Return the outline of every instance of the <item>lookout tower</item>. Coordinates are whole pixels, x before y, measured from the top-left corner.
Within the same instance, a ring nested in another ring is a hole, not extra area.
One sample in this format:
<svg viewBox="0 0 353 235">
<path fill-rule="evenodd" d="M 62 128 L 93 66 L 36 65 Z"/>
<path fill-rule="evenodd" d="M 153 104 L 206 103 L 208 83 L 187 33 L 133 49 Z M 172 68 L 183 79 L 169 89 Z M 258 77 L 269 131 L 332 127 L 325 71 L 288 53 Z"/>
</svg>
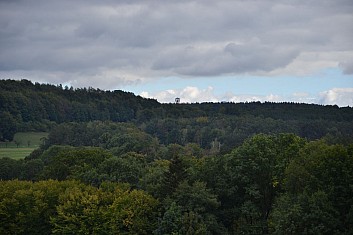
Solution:
<svg viewBox="0 0 353 235">
<path fill-rule="evenodd" d="M 176 97 L 178 98 L 175 98 L 175 103 L 178 104 L 180 103 L 180 98 Z"/>
</svg>

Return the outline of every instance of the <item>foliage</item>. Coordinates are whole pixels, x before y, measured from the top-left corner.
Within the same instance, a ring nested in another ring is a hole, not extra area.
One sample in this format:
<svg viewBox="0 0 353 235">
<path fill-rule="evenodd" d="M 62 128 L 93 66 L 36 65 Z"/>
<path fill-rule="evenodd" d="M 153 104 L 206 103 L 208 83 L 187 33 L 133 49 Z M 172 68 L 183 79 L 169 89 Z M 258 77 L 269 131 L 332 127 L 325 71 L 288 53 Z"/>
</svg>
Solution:
<svg viewBox="0 0 353 235">
<path fill-rule="evenodd" d="M 145 171 L 140 180 L 141 187 L 146 191 L 152 195 L 157 198 L 162 198 L 164 194 L 163 189 L 164 185 L 163 182 L 164 178 L 168 171 L 170 162 L 167 160 L 156 160 L 147 166 Z"/>
<path fill-rule="evenodd" d="M 51 234 L 52 226 L 50 223 L 50 218 L 56 215 L 56 207 L 58 204 L 59 195 L 65 192 L 66 188 L 75 187 L 80 183 L 71 181 L 61 182 L 50 180 L 48 181 L 42 181 L 34 184 L 30 182 L 22 181 L 0 181 L 0 212 L 1 216 L 0 229 L 0 234 L 38 234 L 39 230 L 43 234 Z"/>
<path fill-rule="evenodd" d="M 64 180 L 70 178 L 74 178 L 79 179 L 81 175 L 93 168 L 97 168 L 99 164 L 108 158 L 110 158 L 113 156 L 108 152 L 99 148 L 90 147 L 82 148 L 55 148 L 55 146 L 43 153 L 46 157 L 43 159 L 46 164 L 43 171 L 42 176 L 44 178 L 49 178 L 53 179 Z M 52 156 L 46 152 L 54 152 L 54 149 L 58 149 L 58 152 Z"/>
<path fill-rule="evenodd" d="M 139 186 L 139 180 L 142 176 L 144 174 L 144 170 L 146 163 L 143 155 L 131 152 L 120 157 L 114 157 L 107 159 L 100 163 L 97 169 L 98 178 L 102 181 L 121 182 L 128 183 L 131 185 L 136 187 Z"/>
<path fill-rule="evenodd" d="M 0 80 L 0 111 L 8 112 L 19 124 L 26 123 L 30 126 L 35 127 L 34 123 L 46 120 L 53 121 L 57 123 L 76 121 L 80 122 L 85 121 L 98 120 L 127 121 L 134 118 L 140 106 L 149 107 L 155 107 L 159 104 L 154 100 L 145 99 L 141 97 L 136 97 L 131 93 L 120 91 L 105 91 L 98 89 L 88 88 L 76 89 L 65 87 L 46 84 L 32 83 L 27 80 L 16 81 L 12 80 Z"/>
<path fill-rule="evenodd" d="M 0 141 L 12 141 L 13 139 L 13 137 L 17 130 L 16 120 L 14 118 L 9 111 L 3 111 L 1 112 L 0 113 L 0 124 L 1 122 L 0 129 Z"/>
<path fill-rule="evenodd" d="M 114 189 L 108 191 L 88 186 L 82 189 L 77 188 L 73 188 L 63 194 L 60 198 L 60 204 L 57 208 L 58 212 L 57 216 L 52 218 L 51 222 L 54 226 L 53 233 L 56 234 L 148 234 L 154 229 L 154 211 L 157 205 L 157 201 L 142 191 L 132 190 L 133 191 L 125 190 L 117 184 Z"/>
<path fill-rule="evenodd" d="M 340 222 L 337 218 L 338 214 L 333 207 L 325 192 L 321 191 L 318 191 L 312 194 L 304 193 L 297 196 L 293 196 L 286 194 L 282 195 L 278 200 L 274 211 L 271 216 L 271 222 L 274 229 L 273 234 L 345 234 L 340 231 L 338 226 Z"/>
<path fill-rule="evenodd" d="M 110 150 L 113 154 L 118 156 L 130 152 L 135 152 L 147 155 L 148 158 L 153 159 L 157 152 L 159 147 L 158 140 L 140 130 L 131 124 L 95 121 L 94 122 L 82 123 L 64 123 L 59 125 L 52 130 L 49 135 L 46 144 L 43 148 L 47 148 L 53 145 L 68 145 L 77 147 L 82 146 L 95 146 Z"/>
<path fill-rule="evenodd" d="M 281 234 L 285 233 L 322 234 L 349 234 L 352 228 L 353 182 L 353 155 L 350 147 L 344 147 L 340 145 L 328 145 L 321 141 L 316 141 L 308 144 L 300 151 L 300 157 L 291 162 L 286 171 L 286 176 L 285 183 L 286 193 L 279 198 L 274 208 L 271 222 L 276 233 Z"/>
<path fill-rule="evenodd" d="M 237 148 L 230 154 L 220 157 L 211 158 L 206 161 L 201 176 L 214 191 L 218 196 L 221 206 L 217 213 L 219 218 L 228 227 L 230 227 L 238 233 L 266 233 L 267 229 L 267 220 L 276 196 L 282 191 L 282 186 L 284 179 L 284 172 L 290 161 L 298 156 L 299 151 L 306 141 L 294 135 L 288 134 L 284 134 L 273 136 L 259 134 L 245 141 L 243 145 Z"/>
<path fill-rule="evenodd" d="M 22 166 L 22 162 L 17 160 L 16 160 L 6 157 L 2 158 L 0 158 L 0 179 L 3 180 L 9 180 L 19 178 L 20 176 Z"/>
<path fill-rule="evenodd" d="M 112 185 L 103 184 L 101 188 L 97 188 L 85 185 L 76 181 L 56 181 L 51 180 L 34 183 L 23 181 L 0 181 L 0 213 L 1 217 L 0 226 L 0 234 L 39 234 L 61 234 L 150 234 L 155 229 L 156 219 L 155 213 L 158 203 L 154 198 L 142 191 L 134 190 L 130 190 L 125 185 L 111 184 Z"/>
</svg>

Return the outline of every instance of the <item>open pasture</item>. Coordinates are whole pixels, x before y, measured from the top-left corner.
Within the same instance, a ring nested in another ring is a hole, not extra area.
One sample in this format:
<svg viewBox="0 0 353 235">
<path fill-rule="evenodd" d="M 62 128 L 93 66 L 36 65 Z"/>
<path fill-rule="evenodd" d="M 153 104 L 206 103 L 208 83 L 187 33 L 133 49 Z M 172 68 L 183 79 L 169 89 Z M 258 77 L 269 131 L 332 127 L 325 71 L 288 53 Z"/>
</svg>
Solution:
<svg viewBox="0 0 353 235">
<path fill-rule="evenodd" d="M 42 144 L 44 139 L 48 136 L 48 133 L 44 132 L 19 132 L 14 135 L 14 140 L 10 142 L 0 142 L 0 158 L 3 157 L 9 157 L 15 159 L 21 159 L 29 155 L 33 150 L 37 148 Z"/>
</svg>

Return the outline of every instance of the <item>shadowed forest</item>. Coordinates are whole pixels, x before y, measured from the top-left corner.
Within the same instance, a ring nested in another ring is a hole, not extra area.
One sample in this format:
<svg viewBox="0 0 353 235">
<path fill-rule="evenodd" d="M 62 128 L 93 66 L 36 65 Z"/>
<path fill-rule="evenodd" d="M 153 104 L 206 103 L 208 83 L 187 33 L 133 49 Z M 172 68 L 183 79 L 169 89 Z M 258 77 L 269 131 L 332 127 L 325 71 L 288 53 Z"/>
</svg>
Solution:
<svg viewBox="0 0 353 235">
<path fill-rule="evenodd" d="M 93 88 L 76 88 L 34 83 L 27 80 L 0 80 L 0 141 L 4 143 L 13 141 L 15 134 L 21 132 L 45 132 L 50 133 L 41 142 L 40 146 L 23 159 L 19 160 L 7 157 L 0 158 L 0 234 L 215 234 L 352 234 L 353 228 L 353 108 L 293 103 L 220 103 L 162 104 L 152 99 L 146 99 L 125 91 L 105 91 Z"/>
</svg>

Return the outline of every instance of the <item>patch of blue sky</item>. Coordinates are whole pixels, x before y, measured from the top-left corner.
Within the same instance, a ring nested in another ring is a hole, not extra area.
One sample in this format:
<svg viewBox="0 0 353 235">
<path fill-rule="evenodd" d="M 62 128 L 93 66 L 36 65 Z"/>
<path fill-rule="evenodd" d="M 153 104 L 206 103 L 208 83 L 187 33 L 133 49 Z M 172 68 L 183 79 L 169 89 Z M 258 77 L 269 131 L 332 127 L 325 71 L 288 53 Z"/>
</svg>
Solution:
<svg viewBox="0 0 353 235">
<path fill-rule="evenodd" d="M 150 93 L 154 93 L 167 90 L 178 90 L 183 89 L 188 86 L 195 87 L 202 89 L 206 89 L 209 87 L 213 87 L 213 93 L 216 95 L 221 95 L 226 93 L 241 94 L 247 95 L 248 94 L 265 95 L 272 94 L 286 96 L 296 93 L 303 92 L 310 94 L 314 94 L 334 88 L 342 88 L 353 87 L 353 75 L 346 75 L 338 68 L 330 68 L 318 72 L 312 75 L 302 76 L 262 76 L 240 75 L 227 76 L 190 78 L 180 77 L 165 77 L 148 82 L 124 87 L 124 90 L 128 90 L 138 94 L 144 91 Z"/>
</svg>

